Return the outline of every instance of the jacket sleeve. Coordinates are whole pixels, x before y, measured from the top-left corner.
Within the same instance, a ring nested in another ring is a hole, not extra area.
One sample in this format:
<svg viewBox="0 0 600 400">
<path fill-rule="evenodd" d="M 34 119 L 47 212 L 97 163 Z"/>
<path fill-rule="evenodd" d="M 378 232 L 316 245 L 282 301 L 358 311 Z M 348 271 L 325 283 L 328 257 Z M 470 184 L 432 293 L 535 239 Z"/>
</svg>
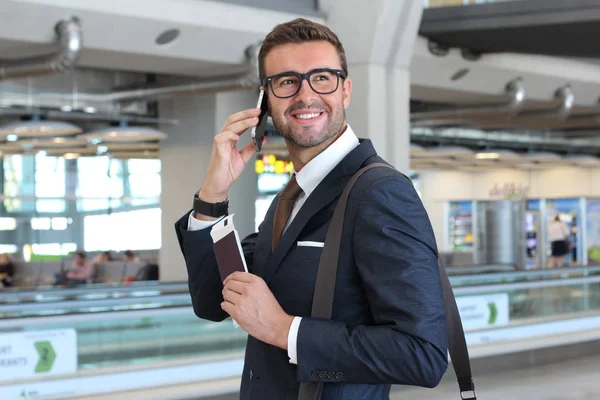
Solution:
<svg viewBox="0 0 600 400">
<path fill-rule="evenodd" d="M 210 229 L 205 229 L 194 231 L 187 231 L 189 212 L 174 224 L 180 247 L 184 257 L 188 274 L 188 283 L 194 311 L 199 318 L 215 321 L 221 321 L 230 316 L 221 308 L 223 285 L 219 273 L 210 235 Z M 242 241 L 242 246 L 247 265 L 251 272 L 252 266 L 256 234 L 251 234 Z"/>
<path fill-rule="evenodd" d="M 443 295 L 437 261 L 435 240 L 428 216 L 412 184 L 403 177 L 393 176 L 377 180 L 365 193 L 358 208 L 352 239 L 356 267 L 363 284 L 373 324 L 349 327 L 345 322 L 310 318 L 302 318 L 297 341 L 298 365 L 297 374 L 299 380 L 375 384 L 387 383 L 433 387 L 437 385 L 447 368 L 447 330 Z"/>
</svg>

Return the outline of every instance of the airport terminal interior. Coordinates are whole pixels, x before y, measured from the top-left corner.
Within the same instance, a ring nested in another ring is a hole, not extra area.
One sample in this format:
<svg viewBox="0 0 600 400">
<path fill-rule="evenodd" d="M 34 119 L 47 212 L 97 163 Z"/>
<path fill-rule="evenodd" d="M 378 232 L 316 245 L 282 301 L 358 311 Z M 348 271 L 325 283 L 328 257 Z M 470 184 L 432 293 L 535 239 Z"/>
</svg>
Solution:
<svg viewBox="0 0 600 400">
<path fill-rule="evenodd" d="M 260 85 L 257 58 L 262 39 L 277 24 L 302 17 L 329 26 L 345 46 L 353 92 L 346 119 L 358 137 L 371 139 L 378 153 L 411 180 L 430 218 L 443 264 L 451 282 L 465 332 L 479 400 L 600 400 L 600 179 L 600 49 L 595 41 L 600 28 L 600 0 L 109 0 L 0 0 L 0 399 L 57 399 L 238 400 L 247 334 L 229 320 L 214 323 L 194 316 L 185 263 L 173 226 L 192 207 L 192 198 L 206 175 L 214 138 L 230 114 L 255 106 Z M 256 231 L 276 195 L 284 188 L 295 169 L 284 141 L 269 120 L 264 147 L 255 154 L 229 194 L 236 228 L 242 237 Z M 460 398 L 451 366 L 438 386 L 430 389 L 393 385 L 390 399 L 446 400 Z M 251 141 L 245 133 L 240 146 Z"/>
</svg>

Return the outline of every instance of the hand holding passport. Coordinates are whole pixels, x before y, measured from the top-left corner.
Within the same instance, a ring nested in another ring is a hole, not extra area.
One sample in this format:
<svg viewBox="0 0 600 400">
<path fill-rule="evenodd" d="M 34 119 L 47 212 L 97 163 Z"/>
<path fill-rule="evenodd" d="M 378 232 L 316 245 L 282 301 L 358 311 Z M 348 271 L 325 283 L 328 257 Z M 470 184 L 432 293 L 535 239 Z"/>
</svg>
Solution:
<svg viewBox="0 0 600 400">
<path fill-rule="evenodd" d="M 221 279 L 223 281 L 232 273 L 237 271 L 248 272 L 247 267 L 238 233 L 234 226 L 233 219 L 234 213 L 224 218 L 214 225 L 211 230 L 211 234 L 216 258 Z M 237 324 L 234 319 L 234 325 L 237 326 Z"/>
</svg>

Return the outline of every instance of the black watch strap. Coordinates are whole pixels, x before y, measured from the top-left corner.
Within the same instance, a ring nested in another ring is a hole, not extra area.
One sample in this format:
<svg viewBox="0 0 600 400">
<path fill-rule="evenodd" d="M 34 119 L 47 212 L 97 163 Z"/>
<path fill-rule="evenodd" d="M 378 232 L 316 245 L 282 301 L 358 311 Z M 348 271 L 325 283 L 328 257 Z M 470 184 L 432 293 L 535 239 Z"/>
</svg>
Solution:
<svg viewBox="0 0 600 400">
<path fill-rule="evenodd" d="M 193 209 L 196 213 L 208 216 L 217 218 L 228 214 L 228 209 L 229 201 L 227 200 L 223 202 L 217 203 L 212 203 L 206 202 L 198 198 L 198 191 L 194 195 L 193 205 Z"/>
</svg>

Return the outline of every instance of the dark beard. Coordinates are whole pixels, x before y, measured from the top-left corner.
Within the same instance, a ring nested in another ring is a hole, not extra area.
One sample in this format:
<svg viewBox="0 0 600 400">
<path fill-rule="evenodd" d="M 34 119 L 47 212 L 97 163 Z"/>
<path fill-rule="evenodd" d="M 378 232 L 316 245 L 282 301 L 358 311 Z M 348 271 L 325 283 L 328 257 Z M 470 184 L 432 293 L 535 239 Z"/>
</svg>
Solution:
<svg viewBox="0 0 600 400">
<path fill-rule="evenodd" d="M 337 135 L 342 129 L 345 119 L 345 109 L 342 107 L 334 114 L 327 113 L 327 119 L 324 130 L 321 134 L 315 137 L 311 135 L 306 135 L 298 134 L 294 135 L 289 125 L 286 124 L 276 118 L 272 118 L 274 126 L 279 134 L 288 141 L 301 148 L 308 148 L 317 146 Z M 314 128 L 308 127 L 303 128 L 308 132 Z M 323 108 L 318 109 L 322 110 Z"/>
</svg>

